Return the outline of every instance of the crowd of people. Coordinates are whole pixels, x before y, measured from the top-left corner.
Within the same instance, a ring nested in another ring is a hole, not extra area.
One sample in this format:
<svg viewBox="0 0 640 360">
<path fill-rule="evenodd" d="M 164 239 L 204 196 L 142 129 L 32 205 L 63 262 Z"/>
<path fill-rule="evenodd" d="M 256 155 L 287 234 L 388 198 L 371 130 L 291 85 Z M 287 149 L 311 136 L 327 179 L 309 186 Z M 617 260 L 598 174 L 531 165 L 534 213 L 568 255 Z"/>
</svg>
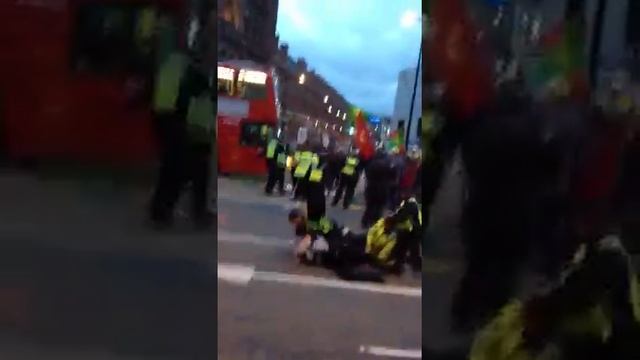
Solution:
<svg viewBox="0 0 640 360">
<path fill-rule="evenodd" d="M 265 193 L 272 196 L 275 187 L 283 196 L 286 192 L 285 183 L 287 168 L 290 167 L 291 199 L 307 203 L 305 209 L 293 209 L 288 217 L 299 240 L 295 250 L 296 258 L 303 263 L 325 266 L 334 269 L 341 278 L 352 279 L 383 281 L 383 273 L 402 273 L 407 262 L 414 271 L 421 271 L 422 211 L 418 200 L 420 192 L 421 152 L 413 149 L 407 153 L 391 152 L 380 149 L 372 157 L 363 157 L 356 148 L 349 151 L 304 143 L 292 149 L 272 134 L 265 147 L 265 155 L 268 171 Z M 364 181 L 364 192 L 365 208 L 361 221 L 363 232 L 355 232 L 327 216 L 327 205 L 351 209 L 359 181 Z"/>
<path fill-rule="evenodd" d="M 427 165 L 425 204 L 428 209 L 440 185 L 443 172 L 458 151 L 464 167 L 465 196 L 462 224 L 465 269 L 452 302 L 452 328 L 459 333 L 476 335 L 468 359 L 637 359 L 640 355 L 636 344 L 640 337 L 640 295 L 638 282 L 628 249 L 637 248 L 637 223 L 629 219 L 639 217 L 638 191 L 629 187 L 630 181 L 638 178 L 637 165 L 632 164 L 637 157 L 638 130 L 631 117 L 606 114 L 589 100 L 569 93 L 564 89 L 551 86 L 543 96 L 536 98 L 524 91 L 521 84 L 515 81 L 499 85 L 496 99 L 470 115 L 462 115 L 445 92 L 439 102 L 431 104 L 442 120 L 438 134 L 430 139 L 429 148 L 435 155 Z M 521 290 L 532 273 L 540 287 Z"/>
</svg>

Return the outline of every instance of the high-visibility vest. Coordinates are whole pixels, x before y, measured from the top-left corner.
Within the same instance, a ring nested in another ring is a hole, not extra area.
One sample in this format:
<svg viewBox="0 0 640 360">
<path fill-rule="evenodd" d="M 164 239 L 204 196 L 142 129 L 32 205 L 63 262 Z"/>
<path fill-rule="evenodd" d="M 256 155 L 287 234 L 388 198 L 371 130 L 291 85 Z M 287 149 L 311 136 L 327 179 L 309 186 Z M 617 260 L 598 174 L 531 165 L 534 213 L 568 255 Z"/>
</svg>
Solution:
<svg viewBox="0 0 640 360">
<path fill-rule="evenodd" d="M 316 221 L 308 221 L 307 227 L 308 225 L 309 230 L 316 231 L 317 231 L 323 234 L 327 233 L 333 229 L 333 224 L 328 218 L 324 217 L 323 217 Z"/>
<path fill-rule="evenodd" d="M 287 157 L 286 153 L 282 152 L 280 152 L 277 156 L 276 162 L 279 167 L 286 167 Z"/>
<path fill-rule="evenodd" d="M 310 174 L 309 181 L 314 183 L 321 182 L 322 180 L 323 175 L 323 171 L 320 167 L 320 169 L 312 169 Z"/>
<path fill-rule="evenodd" d="M 192 98 L 189 105 L 186 121 L 189 126 L 195 127 L 207 130 L 207 131 L 212 129 L 214 120 L 214 112 L 213 103 L 209 93 L 204 91 L 200 96 Z"/>
<path fill-rule="evenodd" d="M 493 320 L 477 333 L 472 345 L 469 360 L 528 360 L 533 358 L 523 346 L 523 331 L 524 327 L 523 312 L 523 305 L 520 301 L 516 300 L 504 306 Z M 580 313 L 565 317 L 558 322 L 558 332 L 576 335 L 584 335 L 601 339 L 605 341 L 611 336 L 612 321 L 608 306 L 602 304 L 598 304 Z M 640 323 L 640 285 L 628 258 L 629 279 L 630 283 L 630 301 L 633 311 L 633 315 L 636 322 Z M 577 255 L 573 263 L 577 265 L 585 259 Z M 577 252 L 583 252 L 584 248 Z M 628 253 L 623 256 L 628 257 Z"/>
<path fill-rule="evenodd" d="M 276 148 L 278 143 L 277 140 L 273 139 L 269 142 L 266 153 L 266 158 L 269 159 L 273 159 L 274 157 Z"/>
<path fill-rule="evenodd" d="M 311 158 L 311 164 L 314 168 L 318 166 L 319 164 L 319 157 L 316 153 L 312 153 Z"/>
<path fill-rule="evenodd" d="M 175 110 L 177 98 L 179 93 L 181 82 L 184 75 L 188 62 L 187 57 L 179 53 L 172 53 L 160 67 L 156 76 L 153 100 L 153 109 L 157 112 L 170 112 Z"/>
<path fill-rule="evenodd" d="M 211 98 L 208 92 L 206 92 L 197 97 L 192 98 L 189 104 L 186 120 L 189 133 L 189 141 L 196 143 L 210 143 L 213 139 L 212 131 L 214 127 L 214 106 Z"/>
<path fill-rule="evenodd" d="M 313 154 L 309 151 L 304 151 L 300 153 L 299 160 L 298 164 L 294 173 L 294 177 L 298 178 L 302 178 L 305 177 L 308 171 L 312 164 Z"/>
<path fill-rule="evenodd" d="M 355 173 L 355 170 L 358 164 L 358 158 L 352 156 L 348 156 L 346 160 L 345 166 L 343 167 L 341 171 L 343 174 L 351 176 Z"/>
<path fill-rule="evenodd" d="M 396 244 L 396 240 L 394 236 L 385 232 L 385 221 L 383 217 L 375 223 L 367 232 L 366 247 L 365 252 L 375 258 L 379 262 L 384 265 L 393 265 L 394 261 L 391 257 L 392 252 Z"/>
</svg>

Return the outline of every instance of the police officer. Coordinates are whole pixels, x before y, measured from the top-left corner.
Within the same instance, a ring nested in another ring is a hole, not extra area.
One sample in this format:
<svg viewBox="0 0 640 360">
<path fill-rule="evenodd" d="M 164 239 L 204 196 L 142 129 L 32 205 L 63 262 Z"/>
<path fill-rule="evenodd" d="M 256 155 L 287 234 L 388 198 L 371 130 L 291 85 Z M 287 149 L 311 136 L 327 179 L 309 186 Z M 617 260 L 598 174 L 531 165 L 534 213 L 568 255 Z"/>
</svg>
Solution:
<svg viewBox="0 0 640 360">
<path fill-rule="evenodd" d="M 469 355 L 469 359 L 490 360 L 555 358 L 568 359 L 636 359 L 638 354 L 637 342 L 640 336 L 640 285 L 628 255 L 616 237 L 607 236 L 595 244 L 583 244 L 575 254 L 574 258 L 550 289 L 533 296 L 523 302 L 513 300 L 503 307 L 497 314 L 476 336 Z"/>
<path fill-rule="evenodd" d="M 274 186 L 277 184 L 279 192 L 282 196 L 284 193 L 284 177 L 286 166 L 286 151 L 279 138 L 272 135 L 268 143 L 265 155 L 268 172 L 268 177 L 265 189 L 265 194 L 272 194 Z"/>
<path fill-rule="evenodd" d="M 415 197 L 405 197 L 393 214 L 385 218 L 385 230 L 389 232 L 395 231 L 397 238 L 396 246 L 394 248 L 392 256 L 395 260 L 393 269 L 397 272 L 402 272 L 404 263 L 408 252 L 409 256 L 410 264 L 414 271 L 420 271 L 421 267 L 421 240 L 423 237 L 422 212 L 421 206 Z"/>
<path fill-rule="evenodd" d="M 172 223 L 174 209 L 179 197 L 187 182 L 191 180 L 193 193 L 192 214 L 195 225 L 207 227 L 212 224 L 213 216 L 207 209 L 209 173 L 213 136 L 212 132 L 214 117 L 211 93 L 209 87 L 210 79 L 196 56 L 190 64 L 186 57 L 179 53 L 173 53 L 160 68 L 157 78 L 154 99 L 154 106 L 160 131 L 161 153 L 161 168 L 155 193 L 152 201 L 151 218 L 157 225 L 166 226 Z"/>
<path fill-rule="evenodd" d="M 359 166 L 359 159 L 356 152 L 352 151 L 345 159 L 345 163 L 341 170 L 339 184 L 332 202 L 332 206 L 336 206 L 342 197 L 344 192 L 343 208 L 348 209 L 353 199 L 358 180 L 360 174 L 358 170 Z"/>
<path fill-rule="evenodd" d="M 180 90 L 189 60 L 187 56 L 178 50 L 168 55 L 160 65 L 155 78 L 155 85 L 153 99 L 154 122 L 156 127 L 160 153 L 160 167 L 153 197 L 151 203 L 150 218 L 157 225 L 170 225 L 173 219 L 173 199 L 179 191 L 186 153 L 186 129 L 185 122 L 177 111 L 177 103 Z"/>
<path fill-rule="evenodd" d="M 292 188 L 295 190 L 297 186 L 297 180 L 298 180 L 295 176 L 295 171 L 300 160 L 300 156 L 301 152 L 299 146 L 297 146 L 294 150 L 292 154 L 292 160 L 290 170 L 290 175 L 292 184 Z M 292 199 L 296 196 L 292 195 Z"/>
<path fill-rule="evenodd" d="M 325 188 L 323 175 L 323 167 L 317 167 L 312 165 L 312 167 L 306 180 L 306 191 L 307 211 L 308 217 L 311 222 L 318 221 L 326 216 L 326 207 Z"/>
<path fill-rule="evenodd" d="M 344 165 L 346 158 L 344 154 L 340 151 L 336 149 L 332 149 L 328 155 L 327 160 L 327 165 L 324 170 L 325 180 L 325 185 L 327 192 L 333 191 L 336 187 L 336 184 L 339 180 L 339 175 L 341 170 Z"/>
<path fill-rule="evenodd" d="M 188 134 L 187 157 L 187 173 L 181 184 L 183 189 L 186 182 L 191 182 L 192 198 L 192 215 L 194 223 L 201 228 L 212 226 L 214 216 L 208 208 L 211 158 L 213 146 L 214 133 L 213 133 L 215 117 L 213 101 L 215 101 L 210 87 L 210 78 L 205 69 L 192 67 L 189 72 L 187 82 L 178 99 L 178 112 L 186 111 L 186 118 Z M 177 196 L 174 201 L 177 201 Z"/>
<path fill-rule="evenodd" d="M 305 146 L 303 150 L 300 153 L 298 162 L 294 172 L 294 177 L 296 180 L 296 187 L 294 193 L 294 200 L 302 200 L 306 199 L 307 194 L 307 190 L 308 180 L 309 176 L 314 164 L 318 162 L 318 157 L 311 151 L 309 146 Z"/>
</svg>

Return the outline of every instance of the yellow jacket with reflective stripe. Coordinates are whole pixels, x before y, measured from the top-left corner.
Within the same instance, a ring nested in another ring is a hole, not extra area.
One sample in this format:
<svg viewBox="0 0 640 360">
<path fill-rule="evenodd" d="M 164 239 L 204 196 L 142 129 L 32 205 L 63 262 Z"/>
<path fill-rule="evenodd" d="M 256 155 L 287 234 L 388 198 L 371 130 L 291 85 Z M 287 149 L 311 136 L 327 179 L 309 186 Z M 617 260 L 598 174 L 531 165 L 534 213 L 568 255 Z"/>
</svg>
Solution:
<svg viewBox="0 0 640 360">
<path fill-rule="evenodd" d="M 278 143 L 277 140 L 273 139 L 269 141 L 266 152 L 266 158 L 269 159 L 273 159 L 274 157 L 276 148 Z"/>
<path fill-rule="evenodd" d="M 209 92 L 205 92 L 197 97 L 193 97 L 190 101 L 186 120 L 191 141 L 195 142 L 210 143 L 213 139 L 213 131 L 215 118 L 214 107 L 211 96 Z"/>
<path fill-rule="evenodd" d="M 469 356 L 469 360 L 546 360 L 547 358 L 544 353 L 533 357 L 523 346 L 523 332 L 524 328 L 523 315 L 523 304 L 519 301 L 513 301 L 502 308 L 497 316 L 477 334 L 473 342 Z M 567 333 L 590 335 L 601 337 L 604 342 L 610 333 L 610 323 L 601 305 L 593 308 L 579 316 L 568 318 L 564 320 L 560 331 Z"/>
<path fill-rule="evenodd" d="M 189 61 L 185 55 L 175 52 L 170 55 L 160 66 L 156 75 L 154 88 L 153 105 L 153 110 L 157 112 L 170 112 L 175 110 L 176 103 L 182 79 Z"/>
<path fill-rule="evenodd" d="M 393 265 L 394 260 L 390 258 L 391 253 L 396 244 L 396 240 L 394 236 L 385 233 L 385 221 L 383 217 L 375 223 L 369 230 L 367 233 L 366 248 L 365 250 L 367 254 L 374 256 L 382 265 Z"/>
<path fill-rule="evenodd" d="M 342 168 L 341 172 L 346 175 L 353 175 L 358 164 L 358 157 L 348 156 L 345 163 L 344 167 Z"/>
<path fill-rule="evenodd" d="M 299 178 L 305 177 L 307 172 L 312 165 L 313 159 L 313 153 L 309 151 L 304 151 L 300 153 L 300 154 L 298 163 L 294 172 L 294 177 Z"/>
<path fill-rule="evenodd" d="M 477 334 L 472 346 L 469 359 L 474 360 L 544 360 L 543 356 L 532 358 L 522 347 L 522 332 L 524 325 L 522 315 L 524 306 L 518 301 L 514 301 L 505 306 L 495 318 Z M 611 334 L 612 324 L 609 312 L 603 305 L 599 304 L 578 315 L 565 318 L 561 323 L 559 330 L 564 333 L 591 335 L 606 341 Z M 640 286 L 637 276 L 633 271 L 634 267 L 630 266 L 629 280 L 630 284 L 630 300 L 635 321 L 640 324 Z"/>
</svg>

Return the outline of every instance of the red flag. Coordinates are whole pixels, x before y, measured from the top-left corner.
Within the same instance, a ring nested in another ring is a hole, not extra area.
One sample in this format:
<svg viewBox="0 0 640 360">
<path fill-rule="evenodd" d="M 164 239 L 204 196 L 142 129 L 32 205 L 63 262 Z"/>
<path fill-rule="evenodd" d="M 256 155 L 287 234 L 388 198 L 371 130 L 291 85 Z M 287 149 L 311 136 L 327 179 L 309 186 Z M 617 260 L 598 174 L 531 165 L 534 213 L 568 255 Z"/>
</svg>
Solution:
<svg viewBox="0 0 640 360">
<path fill-rule="evenodd" d="M 440 76 L 439 80 L 445 83 L 450 99 L 460 111 L 463 117 L 470 115 L 490 99 L 493 89 L 492 64 L 488 49 L 480 46 L 479 35 L 467 13 L 467 9 L 460 0 L 433 0 L 431 10 L 434 36 L 430 43 L 428 58 L 432 62 L 434 73 Z"/>
<path fill-rule="evenodd" d="M 361 157 L 366 160 L 372 157 L 375 151 L 374 145 L 372 141 L 370 131 L 362 114 L 362 111 L 358 111 L 355 122 L 355 142 L 356 146 L 359 150 Z"/>
</svg>

